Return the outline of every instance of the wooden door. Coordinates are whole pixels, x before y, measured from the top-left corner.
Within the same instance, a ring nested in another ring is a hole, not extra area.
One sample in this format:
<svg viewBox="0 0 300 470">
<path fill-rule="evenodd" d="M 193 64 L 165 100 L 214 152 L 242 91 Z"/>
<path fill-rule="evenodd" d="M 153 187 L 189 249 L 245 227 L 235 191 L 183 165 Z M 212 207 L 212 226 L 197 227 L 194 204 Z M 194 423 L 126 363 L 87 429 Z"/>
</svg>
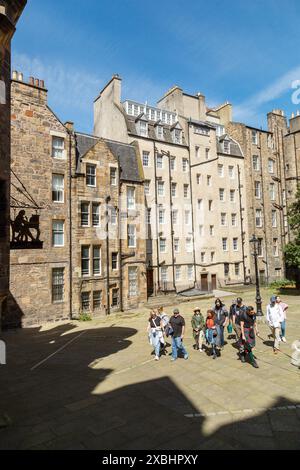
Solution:
<svg viewBox="0 0 300 470">
<path fill-rule="evenodd" d="M 213 274 L 211 277 L 212 290 L 216 290 L 217 288 L 217 278 L 216 274 Z"/>
<path fill-rule="evenodd" d="M 149 269 L 148 271 L 147 269 L 147 291 L 148 297 L 152 295 L 153 295 L 154 289 L 154 279 L 153 270 Z"/>
<path fill-rule="evenodd" d="M 201 290 L 204 292 L 208 292 L 208 274 L 201 274 Z"/>
</svg>

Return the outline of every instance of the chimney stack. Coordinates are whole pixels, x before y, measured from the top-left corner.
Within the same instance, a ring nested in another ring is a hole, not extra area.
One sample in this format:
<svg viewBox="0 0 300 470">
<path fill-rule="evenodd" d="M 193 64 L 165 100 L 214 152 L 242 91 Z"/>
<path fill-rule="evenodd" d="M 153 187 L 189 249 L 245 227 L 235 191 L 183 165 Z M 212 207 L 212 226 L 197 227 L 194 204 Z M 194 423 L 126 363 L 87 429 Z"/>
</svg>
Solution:
<svg viewBox="0 0 300 470">
<path fill-rule="evenodd" d="M 74 130 L 74 123 L 71 121 L 67 121 L 66 123 L 65 121 L 65 126 L 69 131 L 73 132 Z"/>
</svg>

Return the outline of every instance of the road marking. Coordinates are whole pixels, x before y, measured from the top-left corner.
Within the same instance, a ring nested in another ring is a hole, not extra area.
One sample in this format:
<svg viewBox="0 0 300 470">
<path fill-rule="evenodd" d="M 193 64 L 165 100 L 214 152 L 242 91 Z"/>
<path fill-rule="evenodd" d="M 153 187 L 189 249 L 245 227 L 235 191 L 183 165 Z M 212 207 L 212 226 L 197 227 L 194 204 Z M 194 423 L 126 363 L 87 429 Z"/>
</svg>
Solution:
<svg viewBox="0 0 300 470">
<path fill-rule="evenodd" d="M 80 334 L 68 342 L 63 346 L 40 362 L 31 368 L 30 370 L 33 371 L 49 360 L 51 358 L 61 351 L 63 350 L 72 343 L 79 338 L 89 330 L 86 330 L 80 333 Z"/>
<path fill-rule="evenodd" d="M 126 368 L 111 374 L 111 376 L 116 375 L 118 375 L 132 370 L 141 366 L 145 365 L 154 361 L 154 359 L 150 359 L 150 360 L 145 361 L 141 363 L 133 365 L 134 366 L 128 367 Z"/>
</svg>

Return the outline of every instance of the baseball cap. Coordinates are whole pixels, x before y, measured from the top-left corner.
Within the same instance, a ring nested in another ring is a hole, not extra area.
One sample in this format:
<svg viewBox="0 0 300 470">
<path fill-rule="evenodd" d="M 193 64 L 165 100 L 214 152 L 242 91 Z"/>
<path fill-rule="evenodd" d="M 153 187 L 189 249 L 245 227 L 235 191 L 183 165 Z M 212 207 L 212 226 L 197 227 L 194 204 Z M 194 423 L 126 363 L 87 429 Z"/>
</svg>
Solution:
<svg viewBox="0 0 300 470">
<path fill-rule="evenodd" d="M 175 315 L 180 313 L 178 308 L 177 308 L 173 310 L 173 314 Z"/>
</svg>

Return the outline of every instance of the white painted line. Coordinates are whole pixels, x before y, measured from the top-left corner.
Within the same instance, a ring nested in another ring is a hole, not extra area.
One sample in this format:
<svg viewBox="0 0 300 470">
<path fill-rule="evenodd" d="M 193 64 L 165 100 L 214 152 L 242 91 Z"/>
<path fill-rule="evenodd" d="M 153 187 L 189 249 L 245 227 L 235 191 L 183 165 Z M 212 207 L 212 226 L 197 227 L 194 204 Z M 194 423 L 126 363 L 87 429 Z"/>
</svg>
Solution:
<svg viewBox="0 0 300 470">
<path fill-rule="evenodd" d="M 132 370 L 136 368 L 140 367 L 149 363 L 151 363 L 155 360 L 154 359 L 150 359 L 150 360 L 145 361 L 141 363 L 137 364 L 131 366 L 111 374 L 111 376 L 118 375 Z"/>
<path fill-rule="evenodd" d="M 41 361 L 30 369 L 32 371 L 36 369 L 40 366 L 46 362 L 51 358 L 64 349 L 72 343 L 79 338 L 89 330 L 85 330 L 78 335 L 56 351 L 43 360 Z"/>
</svg>

